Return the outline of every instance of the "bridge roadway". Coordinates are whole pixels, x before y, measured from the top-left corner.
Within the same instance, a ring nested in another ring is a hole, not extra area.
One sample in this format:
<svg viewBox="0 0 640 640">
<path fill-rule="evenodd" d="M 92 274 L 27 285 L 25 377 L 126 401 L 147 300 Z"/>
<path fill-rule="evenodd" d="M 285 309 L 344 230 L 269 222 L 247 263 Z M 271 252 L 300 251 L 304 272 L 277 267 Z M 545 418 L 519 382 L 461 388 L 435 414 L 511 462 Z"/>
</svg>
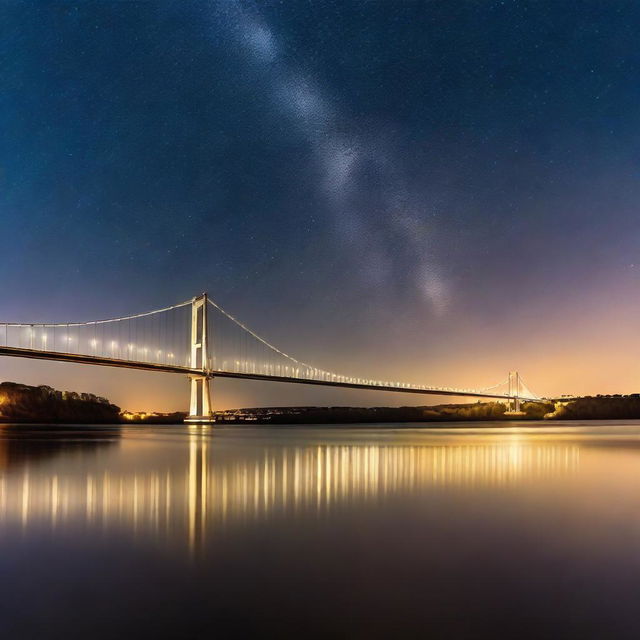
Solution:
<svg viewBox="0 0 640 640">
<path fill-rule="evenodd" d="M 385 391 L 429 395 L 490 398 L 497 399 L 512 399 L 512 396 L 505 394 L 475 391 L 410 388 L 405 387 L 313 379 L 273 375 L 212 370 L 205 373 L 209 378 L 231 378 L 249 380 L 268 381 L 356 389 Z M 160 372 L 199 376 L 204 375 L 202 370 L 176 365 L 134 361 L 97 356 L 12 347 L 0 346 L 0 356 L 7 356 L 56 361 L 80 364 L 86 364 Z M 521 396 L 520 401 L 540 401 L 540 399 Z"/>
</svg>

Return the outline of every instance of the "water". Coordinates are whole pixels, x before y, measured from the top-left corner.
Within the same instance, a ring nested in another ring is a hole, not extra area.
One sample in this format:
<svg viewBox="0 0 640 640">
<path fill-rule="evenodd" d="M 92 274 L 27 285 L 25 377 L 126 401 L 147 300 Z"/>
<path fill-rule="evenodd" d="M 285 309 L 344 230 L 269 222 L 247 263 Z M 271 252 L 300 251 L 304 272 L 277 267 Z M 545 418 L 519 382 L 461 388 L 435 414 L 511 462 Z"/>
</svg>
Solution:
<svg viewBox="0 0 640 640">
<path fill-rule="evenodd" d="M 637 595 L 640 589 L 640 422 L 528 424 L 508 427 L 486 423 L 480 428 L 407 429 L 396 426 L 324 428 L 48 427 L 0 426 L 0 631 L 3 638 L 103 638 L 320 637 L 343 638 L 638 638 Z"/>
</svg>

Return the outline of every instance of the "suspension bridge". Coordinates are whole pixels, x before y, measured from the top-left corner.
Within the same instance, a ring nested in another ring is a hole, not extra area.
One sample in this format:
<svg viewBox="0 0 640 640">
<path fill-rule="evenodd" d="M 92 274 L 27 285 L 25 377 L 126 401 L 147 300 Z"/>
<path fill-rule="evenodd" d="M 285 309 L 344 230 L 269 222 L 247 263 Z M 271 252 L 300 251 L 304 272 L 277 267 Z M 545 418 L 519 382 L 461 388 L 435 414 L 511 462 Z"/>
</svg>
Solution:
<svg viewBox="0 0 640 640">
<path fill-rule="evenodd" d="M 205 293 L 190 300 L 164 308 L 129 316 L 97 321 L 57 323 L 0 323 L 0 355 L 182 374 L 189 377 L 191 390 L 188 423 L 213 423 L 210 388 L 213 378 L 233 378 L 430 395 L 479 397 L 506 400 L 512 413 L 519 413 L 521 401 L 536 401 L 540 399 L 527 388 L 517 372 L 510 372 L 505 380 L 488 387 L 477 389 L 423 385 L 350 376 L 318 368 L 292 357 L 257 334 L 217 304 Z"/>
</svg>

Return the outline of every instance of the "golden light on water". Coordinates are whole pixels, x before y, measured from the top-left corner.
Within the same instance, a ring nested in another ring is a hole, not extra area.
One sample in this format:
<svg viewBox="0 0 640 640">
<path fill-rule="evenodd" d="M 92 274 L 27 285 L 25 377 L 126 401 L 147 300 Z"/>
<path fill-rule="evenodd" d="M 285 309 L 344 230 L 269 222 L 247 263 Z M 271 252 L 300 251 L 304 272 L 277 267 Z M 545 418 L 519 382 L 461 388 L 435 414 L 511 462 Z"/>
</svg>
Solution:
<svg viewBox="0 0 640 640">
<path fill-rule="evenodd" d="M 0 472 L 0 516 L 7 525 L 56 527 L 60 524 L 115 529 L 176 540 L 192 549 L 215 531 L 282 514 L 295 515 L 321 514 L 358 504 L 376 505 L 390 498 L 433 490 L 453 488 L 509 487 L 533 481 L 538 483 L 575 474 L 580 464 L 580 448 L 572 443 L 530 442 L 516 435 L 506 441 L 480 443 L 429 445 L 394 443 L 361 445 L 339 444 L 267 446 L 237 455 L 217 455 L 216 440 L 201 433 L 191 433 L 183 463 L 151 461 L 142 443 L 122 440 L 120 450 L 140 461 L 120 469 L 109 466 L 108 451 L 84 461 L 80 451 L 68 471 L 51 476 L 26 465 L 22 468 L 6 467 Z"/>
</svg>

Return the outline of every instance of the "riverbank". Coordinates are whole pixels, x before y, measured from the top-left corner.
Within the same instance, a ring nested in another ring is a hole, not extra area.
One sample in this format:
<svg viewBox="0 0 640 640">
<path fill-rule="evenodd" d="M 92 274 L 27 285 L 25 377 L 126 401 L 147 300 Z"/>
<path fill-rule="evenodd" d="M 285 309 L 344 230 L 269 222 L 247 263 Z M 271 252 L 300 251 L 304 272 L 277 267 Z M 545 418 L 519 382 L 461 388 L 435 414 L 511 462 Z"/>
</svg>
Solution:
<svg viewBox="0 0 640 640">
<path fill-rule="evenodd" d="M 216 422 L 223 424 L 339 424 L 405 422 L 438 422 L 534 420 L 589 420 L 640 419 L 640 395 L 588 397 L 557 401 L 526 402 L 522 404 L 520 416 L 509 415 L 507 405 L 501 402 L 483 402 L 410 407 L 290 407 L 246 408 L 215 412 Z"/>
<path fill-rule="evenodd" d="M 640 394 L 574 398 L 558 401 L 522 402 L 520 415 L 509 415 L 506 403 L 499 401 L 401 407 L 265 407 L 232 409 L 214 412 L 217 424 L 337 424 L 439 422 L 466 422 L 525 420 L 591 420 L 640 419 Z M 186 412 L 141 412 L 124 411 L 107 399 L 93 394 L 68 391 L 59 391 L 47 386 L 32 386 L 11 382 L 2 382 L 0 386 L 0 422 L 10 423 L 153 424 L 180 424 L 187 416 Z"/>
</svg>

